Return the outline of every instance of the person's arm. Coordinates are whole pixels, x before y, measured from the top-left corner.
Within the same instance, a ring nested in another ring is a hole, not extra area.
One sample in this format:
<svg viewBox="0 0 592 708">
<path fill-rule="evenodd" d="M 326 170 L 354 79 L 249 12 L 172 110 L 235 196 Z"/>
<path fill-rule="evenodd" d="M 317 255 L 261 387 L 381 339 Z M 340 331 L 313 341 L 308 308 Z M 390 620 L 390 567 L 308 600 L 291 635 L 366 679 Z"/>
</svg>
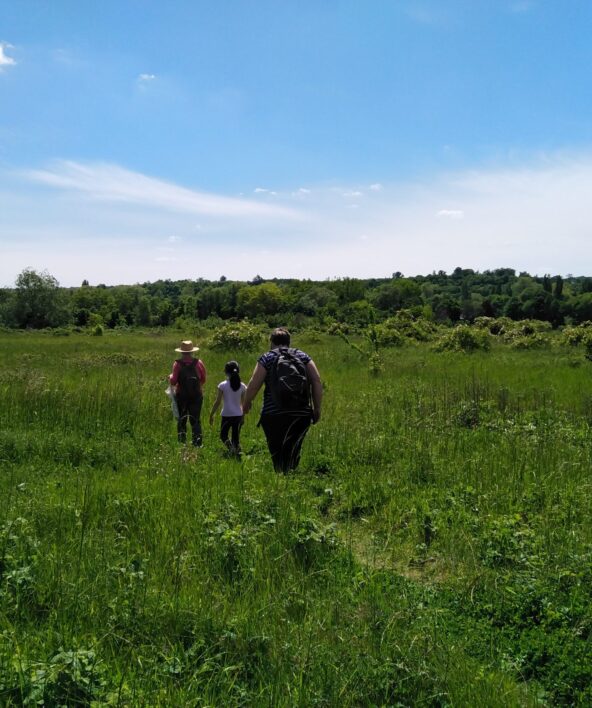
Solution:
<svg viewBox="0 0 592 708">
<path fill-rule="evenodd" d="M 198 359 L 197 362 L 197 366 L 198 374 L 202 388 L 205 385 L 206 381 L 206 371 L 205 366 L 201 360 L 202 359 Z"/>
<path fill-rule="evenodd" d="M 175 360 L 173 366 L 172 372 L 169 376 L 169 380 L 171 384 L 171 385 L 175 386 L 177 383 L 179 374 L 180 366 L 177 360 Z"/>
<path fill-rule="evenodd" d="M 253 400 L 266 379 L 267 371 L 260 363 L 257 363 L 255 369 L 246 389 L 243 401 L 243 414 L 247 414 L 251 408 Z"/>
<path fill-rule="evenodd" d="M 313 415 L 313 422 L 316 423 L 321 419 L 321 408 L 323 393 L 323 389 L 322 384 L 318 370 L 312 358 L 307 365 L 307 372 L 312 395 Z"/>
<path fill-rule="evenodd" d="M 217 393 L 217 397 L 213 404 L 210 414 L 209 419 L 210 425 L 213 425 L 214 416 L 219 407 L 222 400 L 223 394 L 222 390 L 218 389 Z"/>
</svg>

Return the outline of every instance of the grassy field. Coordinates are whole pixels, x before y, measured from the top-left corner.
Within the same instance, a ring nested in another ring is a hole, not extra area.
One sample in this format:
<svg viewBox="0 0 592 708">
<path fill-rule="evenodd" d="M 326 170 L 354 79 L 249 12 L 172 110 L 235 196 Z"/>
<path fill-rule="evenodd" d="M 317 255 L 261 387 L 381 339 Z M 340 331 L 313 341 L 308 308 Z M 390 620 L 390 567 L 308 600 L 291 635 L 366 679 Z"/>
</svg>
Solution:
<svg viewBox="0 0 592 708">
<path fill-rule="evenodd" d="M 311 335 L 294 341 L 316 359 L 326 387 L 323 421 L 309 432 L 299 472 L 288 476 L 274 475 L 254 410 L 243 427 L 243 460 L 224 458 L 216 427 L 207 428 L 207 417 L 226 359 L 237 358 L 247 380 L 256 354 L 201 350 L 209 375 L 204 407 L 205 445 L 196 451 L 178 446 L 165 388 L 179 334 L 110 334 L 103 337 L 0 334 L 0 705 L 229 706 L 471 706 L 590 705 L 592 701 L 592 366 L 578 351 L 558 346 L 537 351 L 513 351 L 502 346 L 472 355 L 434 353 L 426 344 L 385 351 L 380 372 L 340 339 Z"/>
</svg>

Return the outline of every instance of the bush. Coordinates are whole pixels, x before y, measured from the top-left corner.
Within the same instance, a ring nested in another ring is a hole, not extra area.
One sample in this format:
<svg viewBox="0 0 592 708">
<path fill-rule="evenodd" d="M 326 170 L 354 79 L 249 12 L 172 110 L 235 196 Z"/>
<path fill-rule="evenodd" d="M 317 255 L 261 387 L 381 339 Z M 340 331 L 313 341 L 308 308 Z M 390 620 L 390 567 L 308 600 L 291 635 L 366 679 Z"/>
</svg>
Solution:
<svg viewBox="0 0 592 708">
<path fill-rule="evenodd" d="M 492 317 L 481 316 L 474 319 L 474 324 L 477 328 L 489 331 L 489 333 L 496 336 L 505 334 L 513 329 L 515 322 L 507 317 L 492 318 Z"/>
<path fill-rule="evenodd" d="M 450 332 L 439 339 L 435 346 L 435 351 L 441 352 L 446 351 L 454 351 L 471 352 L 480 350 L 487 351 L 490 349 L 490 336 L 488 332 L 478 329 L 472 328 L 466 325 L 462 325 L 455 328 Z"/>
<path fill-rule="evenodd" d="M 586 337 L 584 340 L 585 354 L 586 358 L 591 361 L 592 361 L 592 332 L 590 332 Z"/>
<path fill-rule="evenodd" d="M 565 343 L 571 346 L 576 346 L 584 342 L 592 331 L 592 322 L 587 321 L 575 326 L 565 327 L 563 331 L 563 339 Z"/>
<path fill-rule="evenodd" d="M 539 348 L 546 344 L 546 339 L 541 335 L 536 333 L 528 336 L 521 335 L 513 337 L 509 341 L 510 346 L 515 349 L 525 350 Z"/>
<path fill-rule="evenodd" d="M 104 332 L 104 327 L 100 324 L 96 324 L 92 331 L 92 336 L 103 336 Z"/>
<path fill-rule="evenodd" d="M 406 340 L 425 342 L 434 339 L 438 331 L 438 327 L 431 321 L 408 310 L 400 310 L 393 316 L 381 323 L 368 328 L 367 335 L 372 342 L 378 347 L 390 347 L 403 345 Z"/>
<path fill-rule="evenodd" d="M 242 321 L 224 324 L 215 331 L 211 339 L 210 345 L 213 349 L 234 351 L 239 350 L 248 351 L 256 349 L 260 346 L 264 335 L 261 328 L 245 320 Z"/>
</svg>

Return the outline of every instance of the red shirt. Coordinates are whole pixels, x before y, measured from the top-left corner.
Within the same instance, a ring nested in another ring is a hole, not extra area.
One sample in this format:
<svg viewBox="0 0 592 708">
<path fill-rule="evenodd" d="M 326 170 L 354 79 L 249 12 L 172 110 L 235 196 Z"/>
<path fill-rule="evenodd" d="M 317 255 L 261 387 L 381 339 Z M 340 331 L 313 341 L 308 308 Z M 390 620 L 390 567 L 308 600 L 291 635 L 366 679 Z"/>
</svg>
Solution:
<svg viewBox="0 0 592 708">
<path fill-rule="evenodd" d="M 191 365 L 193 365 L 193 362 L 197 361 L 197 372 L 202 386 L 206 383 L 206 370 L 203 362 L 199 359 L 195 360 L 193 357 L 191 360 Z M 171 384 L 176 386 L 178 382 L 179 372 L 180 374 L 181 364 L 176 359 L 173 366 L 172 374 L 169 377 Z M 189 365 L 189 361 L 187 363 L 182 365 Z"/>
</svg>

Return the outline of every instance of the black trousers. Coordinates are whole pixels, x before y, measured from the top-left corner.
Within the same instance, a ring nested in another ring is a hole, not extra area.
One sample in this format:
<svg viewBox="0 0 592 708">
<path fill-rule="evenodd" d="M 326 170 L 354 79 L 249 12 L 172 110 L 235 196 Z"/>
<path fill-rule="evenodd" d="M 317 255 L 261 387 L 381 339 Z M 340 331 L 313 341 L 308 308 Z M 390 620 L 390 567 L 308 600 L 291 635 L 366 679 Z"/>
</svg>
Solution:
<svg viewBox="0 0 592 708">
<path fill-rule="evenodd" d="M 299 416 L 285 413 L 274 415 L 261 415 L 260 424 L 264 431 L 275 471 L 286 472 L 296 469 L 299 464 L 302 444 L 311 423 L 311 418 L 307 415 Z"/>
<path fill-rule="evenodd" d="M 226 444 L 230 433 L 231 433 L 231 443 L 234 450 L 238 452 L 240 448 L 240 429 L 243 423 L 243 416 L 222 416 L 221 421 L 220 438 L 222 442 Z"/>
<path fill-rule="evenodd" d="M 186 441 L 187 422 L 190 423 L 192 434 L 192 445 L 199 446 L 202 442 L 202 431 L 200 418 L 203 401 L 203 397 L 200 397 L 194 401 L 190 401 L 178 395 L 177 400 L 179 411 L 179 418 L 177 423 L 178 439 L 181 443 Z"/>
</svg>

